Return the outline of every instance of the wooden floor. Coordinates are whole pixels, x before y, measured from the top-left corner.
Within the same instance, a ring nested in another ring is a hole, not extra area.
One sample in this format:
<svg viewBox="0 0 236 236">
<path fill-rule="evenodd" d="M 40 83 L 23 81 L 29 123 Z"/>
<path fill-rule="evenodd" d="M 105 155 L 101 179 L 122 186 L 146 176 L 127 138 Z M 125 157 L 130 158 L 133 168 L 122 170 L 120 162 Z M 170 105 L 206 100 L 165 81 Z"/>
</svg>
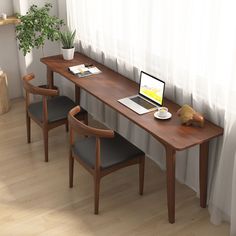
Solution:
<svg viewBox="0 0 236 236">
<path fill-rule="evenodd" d="M 43 145 L 41 131 L 36 125 L 32 125 L 32 144 L 26 144 L 25 116 L 23 100 L 14 100 L 10 111 L 6 114 L 0 116 L 0 236 L 56 235 L 71 236 L 75 235 L 90 236 L 98 235 L 103 236 L 129 235 L 182 236 L 218 236 L 229 235 L 229 226 L 225 224 L 217 226 L 210 224 L 208 210 L 199 208 L 199 200 L 194 192 L 186 186 L 176 183 L 176 224 L 168 224 L 166 201 L 166 185 L 165 172 L 161 171 L 156 164 L 148 159 L 146 163 L 145 184 L 144 194 L 141 198 L 138 194 L 138 171 L 136 166 L 124 169 L 103 178 L 101 187 L 100 213 L 97 217 L 93 213 L 93 183 L 91 175 L 76 163 L 75 174 L 75 185 L 73 189 L 69 189 L 68 184 L 68 135 L 63 127 L 50 131 L 49 152 L 49 163 L 44 163 Z"/>
</svg>

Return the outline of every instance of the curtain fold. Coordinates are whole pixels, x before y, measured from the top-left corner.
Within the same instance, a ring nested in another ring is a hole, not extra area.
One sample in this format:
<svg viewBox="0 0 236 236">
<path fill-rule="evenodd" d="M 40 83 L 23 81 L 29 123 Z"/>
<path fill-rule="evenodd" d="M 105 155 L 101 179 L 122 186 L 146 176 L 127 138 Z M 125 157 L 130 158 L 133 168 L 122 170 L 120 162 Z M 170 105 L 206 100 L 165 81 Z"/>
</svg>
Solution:
<svg viewBox="0 0 236 236">
<path fill-rule="evenodd" d="M 236 149 L 235 143 L 236 133 L 235 123 L 236 119 L 235 113 L 236 89 L 236 75 L 235 71 L 236 57 L 236 2 L 232 0 L 182 0 L 178 1 L 170 0 L 133 0 L 125 1 L 103 0 L 99 1 L 91 0 L 67 0 L 67 12 L 69 27 L 77 31 L 77 50 L 83 53 L 123 75 L 138 82 L 140 70 L 144 70 L 166 82 L 165 96 L 181 105 L 187 103 L 191 105 L 198 111 L 203 113 L 206 118 L 225 128 L 224 137 L 216 139 L 210 143 L 209 158 L 208 199 L 212 223 L 219 223 L 224 220 L 231 222 L 231 236 L 236 235 L 236 218 L 235 214 L 236 196 L 236 165 L 235 161 Z M 89 95 L 83 92 L 81 98 L 82 105 L 92 114 L 102 122 L 119 132 L 145 151 L 161 168 L 165 170 L 165 151 L 163 146 L 147 133 L 122 116 Z M 198 193 L 199 186 L 198 179 L 198 161 L 199 147 L 194 147 L 186 151 L 177 152 L 176 176 L 179 181 L 188 185 Z"/>
</svg>

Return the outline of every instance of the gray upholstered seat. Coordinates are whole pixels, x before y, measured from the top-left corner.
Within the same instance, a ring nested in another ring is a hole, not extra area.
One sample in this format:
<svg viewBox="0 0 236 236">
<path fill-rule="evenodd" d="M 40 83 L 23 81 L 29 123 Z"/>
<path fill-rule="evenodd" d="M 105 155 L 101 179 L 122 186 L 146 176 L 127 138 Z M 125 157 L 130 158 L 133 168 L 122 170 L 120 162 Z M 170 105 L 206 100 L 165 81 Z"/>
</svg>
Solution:
<svg viewBox="0 0 236 236">
<path fill-rule="evenodd" d="M 123 162 L 129 159 L 136 158 L 140 155 L 140 156 L 145 154 L 138 148 L 132 144 L 116 132 L 114 138 L 101 138 L 101 168 L 104 169 Z M 96 137 L 90 137 L 82 140 L 77 140 L 72 147 L 72 151 L 74 155 L 79 156 L 79 158 L 92 168 L 94 168 L 95 164 L 96 157 L 95 153 L 96 149 Z"/>
<path fill-rule="evenodd" d="M 62 119 L 66 119 L 69 111 L 74 107 L 77 105 L 72 101 L 72 100 L 65 96 L 58 96 L 56 97 L 55 97 L 48 99 L 47 103 L 48 107 L 48 122 L 54 122 Z M 42 102 L 38 102 L 30 104 L 28 109 L 29 113 L 33 115 L 35 118 L 41 122 L 43 122 L 43 106 Z"/>
<path fill-rule="evenodd" d="M 26 92 L 26 117 L 27 139 L 28 143 L 32 142 L 31 141 L 31 119 L 35 121 L 42 129 L 43 133 L 44 148 L 45 158 L 45 162 L 48 162 L 48 133 L 50 130 L 62 125 L 66 125 L 66 129 L 68 132 L 68 121 L 67 117 L 69 112 L 72 108 L 76 106 L 76 105 L 72 100 L 65 96 L 59 96 L 59 90 L 54 86 L 52 86 L 52 90 L 49 85 L 35 86 L 29 82 L 35 78 L 33 73 L 23 76 L 23 85 Z M 30 94 L 33 94 L 42 96 L 42 102 L 30 103 Z M 88 119 L 87 112 L 83 110 L 83 112 L 77 113 L 79 119 L 83 120 L 86 125 L 88 123 Z"/>
<path fill-rule="evenodd" d="M 68 122 L 70 126 L 70 141 L 69 164 L 69 185 L 72 189 L 73 185 L 74 161 L 75 160 L 79 161 L 81 165 L 93 175 L 94 181 L 94 213 L 98 215 L 99 209 L 99 202 L 100 182 L 103 177 L 122 168 L 132 165 L 139 165 L 139 194 L 143 195 L 145 161 L 145 154 L 138 148 L 117 133 L 112 130 L 94 128 L 83 123 L 74 117 L 80 113 L 80 107 L 77 106 L 71 110 L 68 115 Z M 74 133 L 88 136 L 89 137 L 82 140 L 74 140 Z"/>
</svg>

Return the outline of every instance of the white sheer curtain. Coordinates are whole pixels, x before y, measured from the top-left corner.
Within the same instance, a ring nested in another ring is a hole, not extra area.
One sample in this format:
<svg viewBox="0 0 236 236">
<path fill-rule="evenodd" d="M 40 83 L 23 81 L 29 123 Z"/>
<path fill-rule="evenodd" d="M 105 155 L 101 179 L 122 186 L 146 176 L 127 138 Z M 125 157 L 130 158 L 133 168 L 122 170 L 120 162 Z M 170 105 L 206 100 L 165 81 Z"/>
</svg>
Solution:
<svg viewBox="0 0 236 236">
<path fill-rule="evenodd" d="M 117 1 L 113 0 L 67 0 L 67 11 L 69 28 L 78 30 L 78 50 L 101 62 L 133 80 L 138 80 L 138 72 L 142 69 L 166 81 L 167 87 L 165 95 L 180 104 L 188 103 L 201 112 L 209 119 L 225 128 L 224 138 L 213 141 L 210 145 L 209 176 L 209 203 L 213 222 L 218 223 L 222 220 L 231 221 L 231 234 L 236 236 L 236 164 L 235 160 L 236 152 L 235 144 L 236 128 L 235 104 L 236 100 L 236 78 L 235 74 L 236 58 L 236 2 L 228 0 L 123 0 Z M 118 115 L 113 111 L 86 94 L 84 94 L 83 104 L 94 114 L 99 114 L 102 120 L 118 130 L 144 149 L 160 166 L 164 169 L 164 152 L 160 144 L 142 130 Z M 178 153 L 181 158 L 177 158 L 177 178 L 197 191 L 198 187 L 198 159 L 198 148 L 196 147 L 186 152 Z"/>
</svg>

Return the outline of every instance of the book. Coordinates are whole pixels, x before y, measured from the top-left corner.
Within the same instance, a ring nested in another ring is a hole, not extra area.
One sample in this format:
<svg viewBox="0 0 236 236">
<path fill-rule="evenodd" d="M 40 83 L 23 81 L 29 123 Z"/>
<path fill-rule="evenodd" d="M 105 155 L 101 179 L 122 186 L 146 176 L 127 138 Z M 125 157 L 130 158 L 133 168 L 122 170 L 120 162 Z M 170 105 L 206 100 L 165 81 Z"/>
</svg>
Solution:
<svg viewBox="0 0 236 236">
<path fill-rule="evenodd" d="M 101 73 L 101 70 L 100 70 L 96 67 L 91 64 L 88 65 L 84 64 L 79 64 L 81 65 L 72 66 L 67 69 L 73 74 L 76 75 L 81 78 L 84 77 L 95 74 L 97 74 Z"/>
</svg>

